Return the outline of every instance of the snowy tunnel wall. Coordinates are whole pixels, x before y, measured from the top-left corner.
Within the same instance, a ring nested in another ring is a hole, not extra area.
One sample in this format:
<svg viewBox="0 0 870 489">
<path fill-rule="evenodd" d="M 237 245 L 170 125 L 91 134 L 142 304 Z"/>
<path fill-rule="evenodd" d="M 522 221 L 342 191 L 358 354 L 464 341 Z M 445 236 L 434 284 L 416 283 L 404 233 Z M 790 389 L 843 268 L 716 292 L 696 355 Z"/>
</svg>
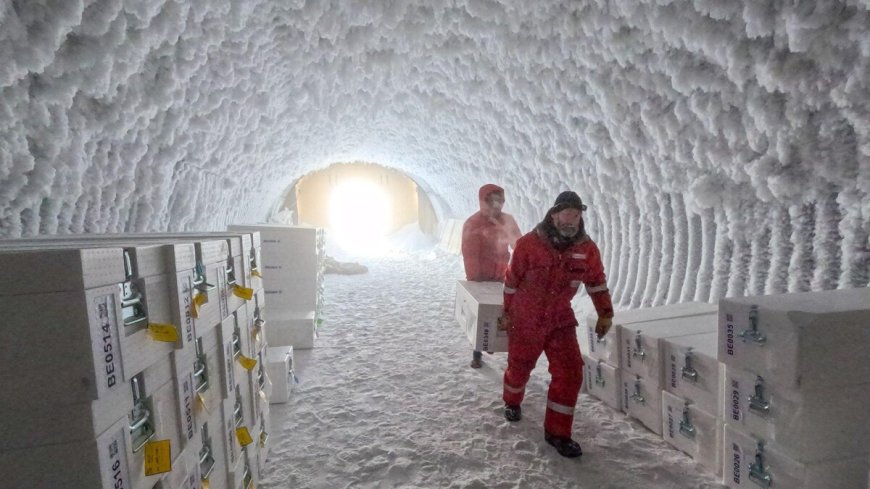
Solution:
<svg viewBox="0 0 870 489">
<path fill-rule="evenodd" d="M 134 0 L 0 0 L 0 237 L 80 232 L 222 229 L 226 223 L 265 219 L 288 186 L 305 174 L 339 161 L 372 161 L 404 171 L 429 193 L 441 217 L 463 217 L 475 211 L 477 187 L 491 181 L 507 188 L 508 207 L 526 230 L 538 221 L 560 189 L 576 189 L 590 205 L 587 228 L 602 248 L 614 295 L 622 305 L 652 305 L 741 294 L 864 286 L 870 281 L 870 4 L 860 0 L 800 0 L 757 2 L 751 0 L 502 2 L 491 0 L 420 1 Z"/>
</svg>

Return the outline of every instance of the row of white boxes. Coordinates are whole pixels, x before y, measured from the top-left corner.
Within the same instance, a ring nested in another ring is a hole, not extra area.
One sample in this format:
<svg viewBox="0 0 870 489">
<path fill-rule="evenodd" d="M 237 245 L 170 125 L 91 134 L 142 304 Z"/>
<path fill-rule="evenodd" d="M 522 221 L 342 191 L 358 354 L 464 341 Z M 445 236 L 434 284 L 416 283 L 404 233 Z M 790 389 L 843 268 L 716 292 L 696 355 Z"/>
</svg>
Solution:
<svg viewBox="0 0 870 489">
<path fill-rule="evenodd" d="M 585 388 L 589 394 L 635 418 L 724 480 L 730 488 L 785 487 L 796 489 L 829 489 L 861 488 L 867 483 L 870 452 L 870 309 L 870 288 L 723 299 L 716 305 L 689 303 L 616 313 L 614 330 L 603 340 L 594 340 L 594 318 L 587 318 L 589 356 L 585 358 Z"/>
<path fill-rule="evenodd" d="M 270 383 L 265 367 L 265 299 L 259 274 L 259 236 L 254 233 L 170 234 L 146 234 L 53 236 L 22 240 L 0 241 L 0 307 L 6 319 L 0 326 L 0 382 L 0 408 L 5 415 L 0 420 L 0 473 L 4 473 L 0 487 L 70 487 L 152 489 L 253 487 L 268 457 Z M 154 465 L 155 475 L 146 475 L 146 463 Z"/>
<path fill-rule="evenodd" d="M 318 327 L 323 321 L 323 287 L 325 259 L 325 247 L 324 234 L 322 228 L 299 227 L 274 224 L 245 224 L 241 225 L 229 225 L 228 230 L 235 232 L 257 232 L 261 235 L 264 275 L 263 284 L 270 307 L 269 314 L 270 326 L 267 333 L 267 340 L 270 346 L 293 346 L 296 350 L 313 348 Z"/>
</svg>

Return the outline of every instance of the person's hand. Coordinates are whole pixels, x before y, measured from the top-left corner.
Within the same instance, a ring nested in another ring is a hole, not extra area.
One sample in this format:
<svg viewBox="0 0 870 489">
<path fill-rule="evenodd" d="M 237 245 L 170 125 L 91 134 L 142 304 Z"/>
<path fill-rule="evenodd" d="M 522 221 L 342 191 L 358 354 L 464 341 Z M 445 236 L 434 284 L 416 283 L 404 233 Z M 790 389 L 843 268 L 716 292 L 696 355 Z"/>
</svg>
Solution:
<svg viewBox="0 0 870 489">
<path fill-rule="evenodd" d="M 612 318 L 599 317 L 596 324 L 595 329 L 598 339 L 602 339 L 608 332 L 612 326 L 613 323 Z"/>
</svg>

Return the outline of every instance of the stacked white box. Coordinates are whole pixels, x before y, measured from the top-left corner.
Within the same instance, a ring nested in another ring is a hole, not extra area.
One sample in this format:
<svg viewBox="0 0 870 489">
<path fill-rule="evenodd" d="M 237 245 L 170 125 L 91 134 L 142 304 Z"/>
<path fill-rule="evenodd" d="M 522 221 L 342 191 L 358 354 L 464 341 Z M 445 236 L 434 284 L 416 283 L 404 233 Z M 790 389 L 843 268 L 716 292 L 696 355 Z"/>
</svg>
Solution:
<svg viewBox="0 0 870 489">
<path fill-rule="evenodd" d="M 229 297 L 234 276 L 239 288 L 255 284 L 257 234 L 213 233 L 206 240 L 198 235 L 100 235 L 7 241 L 0 243 L 0 270 L 21 276 L 0 284 L 0 303 L 9 302 L 3 310 L 28 312 L 26 335 L 19 334 L 23 327 L 0 328 L 0 336 L 13 335 L 5 344 L 13 346 L 14 357 L 0 356 L 0 376 L 17 372 L 26 389 L 2 389 L 0 406 L 11 424 L 1 426 L 5 438 L 0 443 L 0 472 L 17 487 L 128 487 L 139 489 L 200 486 L 203 427 L 210 418 L 221 443 L 213 458 L 226 459 L 224 441 L 234 438 L 234 417 L 229 425 L 223 423 L 225 403 L 243 406 L 241 423 L 257 438 L 267 439 L 269 380 L 262 366 L 239 384 L 234 378 L 242 344 L 261 366 L 260 353 L 265 349 L 264 320 L 260 314 L 256 332 L 248 323 L 248 307 L 241 294 Z M 169 439 L 173 465 L 172 472 L 145 477 L 143 467 L 145 442 Z M 156 343 L 148 328 L 157 323 L 177 326 L 178 343 Z M 230 487 L 227 479 L 233 469 L 225 465 L 210 477 L 210 487 Z M 196 319 L 191 316 L 193 290 L 209 296 Z M 265 309 L 263 289 L 250 291 L 250 301 Z M 112 352 L 112 369 L 96 362 Z M 193 288 L 197 285 L 214 282 L 215 289 Z M 241 327 L 235 329 L 237 314 L 242 316 Z M 47 456 L 53 461 L 49 470 L 43 462 Z M 33 327 L 42 324 L 63 326 L 52 328 Z M 116 466 L 108 477 L 102 470 Z M 231 320 L 212 324 L 215 317 Z"/>
<path fill-rule="evenodd" d="M 731 489 L 783 488 L 794 489 L 836 489 L 859 488 L 865 483 L 868 461 L 866 455 L 854 456 L 847 454 L 824 461 L 810 462 L 800 462 L 782 453 L 781 447 L 752 436 L 730 424 L 726 424 L 724 430 L 723 459 L 723 482 Z"/>
<path fill-rule="evenodd" d="M 623 329 L 652 322 L 678 318 L 712 314 L 716 309 L 715 304 L 699 303 L 682 303 L 670 305 L 615 312 L 613 327 L 605 337 L 598 339 L 595 333 L 595 326 L 598 319 L 597 315 L 590 315 L 585 318 L 585 334 L 581 334 L 579 340 L 588 352 L 589 358 L 585 360 L 589 369 L 596 369 L 592 373 L 596 375 L 599 370 L 606 374 L 615 376 L 619 391 L 618 400 L 613 403 L 609 388 L 604 392 L 594 386 L 592 382 L 584 383 L 589 394 L 602 400 L 614 408 L 629 412 L 631 396 L 639 394 L 634 393 L 636 377 L 625 376 L 626 384 L 623 383 L 623 359 Z M 659 416 L 653 413 L 652 406 L 636 404 L 634 410 L 649 411 L 643 416 L 652 420 Z M 646 380 L 642 379 L 640 386 L 654 387 Z M 645 401 L 659 395 L 655 394 L 644 396 Z M 653 379 L 657 385 L 661 379 Z M 653 430 L 658 432 L 661 428 Z"/>
<path fill-rule="evenodd" d="M 601 360 L 617 368 L 621 367 L 621 326 L 644 322 L 683 317 L 711 314 L 716 312 L 716 304 L 688 302 L 684 303 L 622 311 L 616 311 L 613 321 L 613 326 L 610 331 L 605 337 L 598 339 L 595 333 L 595 326 L 598 319 L 597 315 L 590 315 L 585 318 L 585 334 L 589 347 L 589 356 L 594 359 Z"/>
<path fill-rule="evenodd" d="M 723 363 L 764 375 L 768 381 L 784 388 L 806 390 L 867 383 L 870 378 L 870 362 L 866 361 L 870 337 L 868 333 L 868 319 L 870 315 L 870 288 L 860 288 L 817 292 L 723 299 L 720 303 L 720 329 L 719 358 Z"/>
<path fill-rule="evenodd" d="M 623 411 L 643 424 L 649 429 L 658 435 L 662 435 L 662 421 L 661 400 L 662 392 L 661 385 L 652 379 L 645 378 L 621 368 L 622 394 Z"/>
<path fill-rule="evenodd" d="M 602 360 L 596 360 L 588 356 L 584 355 L 584 383 L 586 391 L 588 394 L 599 399 L 612 408 L 618 410 L 622 410 L 622 381 L 619 369 L 608 364 Z"/>
<path fill-rule="evenodd" d="M 508 332 L 500 328 L 503 312 L 503 284 L 499 282 L 478 282 L 459 280 L 457 284 L 454 308 L 454 317 L 468 338 L 473 348 L 478 351 L 495 352 L 506 352 L 508 344 Z"/>
<path fill-rule="evenodd" d="M 268 374 L 272 381 L 272 394 L 270 398 L 270 403 L 284 403 L 288 402 L 292 394 L 295 381 L 294 367 L 293 362 L 293 346 L 285 346 L 283 347 L 269 347 L 267 351 L 267 356 Z"/>
<path fill-rule="evenodd" d="M 663 353 L 664 339 L 706 333 L 713 333 L 717 331 L 718 322 L 716 314 L 707 314 L 686 317 L 670 318 L 659 320 L 633 323 L 619 326 L 623 346 L 621 354 L 621 367 L 629 373 L 647 378 L 661 385 L 663 376 L 664 360 Z"/>
<path fill-rule="evenodd" d="M 717 350 L 718 332 L 665 338 L 663 342 L 664 374 L 664 388 L 673 394 L 690 400 L 700 409 L 717 417 L 722 417 L 722 405 L 721 400 L 725 379 L 725 366 L 718 361 Z"/>
<path fill-rule="evenodd" d="M 313 347 L 317 328 L 322 321 L 323 297 L 323 272 L 325 252 L 322 229 L 265 224 L 228 225 L 229 230 L 236 232 L 259 232 L 260 252 L 259 267 L 261 271 L 264 294 L 269 303 L 267 341 L 272 346 L 293 346 L 298 349 Z M 256 250 L 256 238 L 251 245 Z"/>
<path fill-rule="evenodd" d="M 719 359 L 726 364 L 723 406 L 727 426 L 723 450 L 724 480 L 731 488 L 746 487 L 748 477 L 765 480 L 767 476 L 781 487 L 858 487 L 863 484 L 870 452 L 870 430 L 867 407 L 870 396 L 870 363 L 866 353 L 870 347 L 870 288 L 723 299 L 720 304 Z M 728 471 L 734 459 L 748 456 L 758 461 L 751 472 L 745 464 Z"/>
<path fill-rule="evenodd" d="M 653 432 L 662 435 L 661 391 L 663 387 L 665 339 L 716 331 L 717 317 L 713 314 L 691 316 L 671 318 L 620 325 L 623 346 L 622 350 L 623 408 L 629 415 L 638 419 Z"/>
<path fill-rule="evenodd" d="M 723 422 L 721 418 L 699 408 L 694 404 L 682 397 L 677 396 L 667 391 L 662 391 L 662 437 L 671 445 L 690 456 L 701 464 L 714 474 L 721 475 L 722 463 L 721 451 Z"/>
<path fill-rule="evenodd" d="M 862 384 L 807 391 L 793 391 L 765 381 L 763 377 L 751 372 L 728 366 L 725 374 L 727 421 L 737 429 L 779 445 L 785 455 L 800 461 L 815 461 L 845 454 L 870 453 L 870 385 Z"/>
</svg>

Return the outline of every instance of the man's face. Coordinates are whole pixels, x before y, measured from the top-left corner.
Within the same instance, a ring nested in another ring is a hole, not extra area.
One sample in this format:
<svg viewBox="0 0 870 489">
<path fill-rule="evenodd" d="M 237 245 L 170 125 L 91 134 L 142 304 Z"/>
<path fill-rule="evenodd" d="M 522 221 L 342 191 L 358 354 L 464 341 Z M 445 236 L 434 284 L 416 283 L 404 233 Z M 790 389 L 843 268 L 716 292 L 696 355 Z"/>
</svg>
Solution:
<svg viewBox="0 0 870 489">
<path fill-rule="evenodd" d="M 492 193 L 487 196 L 486 201 L 486 205 L 487 215 L 491 217 L 497 217 L 501 214 L 502 210 L 505 200 L 503 194 L 499 193 Z"/>
<path fill-rule="evenodd" d="M 553 223 L 556 228 L 561 235 L 568 238 L 576 236 L 579 231 L 579 226 L 581 218 L 581 211 L 577 209 L 569 208 L 568 209 L 564 209 L 552 215 Z"/>
</svg>

